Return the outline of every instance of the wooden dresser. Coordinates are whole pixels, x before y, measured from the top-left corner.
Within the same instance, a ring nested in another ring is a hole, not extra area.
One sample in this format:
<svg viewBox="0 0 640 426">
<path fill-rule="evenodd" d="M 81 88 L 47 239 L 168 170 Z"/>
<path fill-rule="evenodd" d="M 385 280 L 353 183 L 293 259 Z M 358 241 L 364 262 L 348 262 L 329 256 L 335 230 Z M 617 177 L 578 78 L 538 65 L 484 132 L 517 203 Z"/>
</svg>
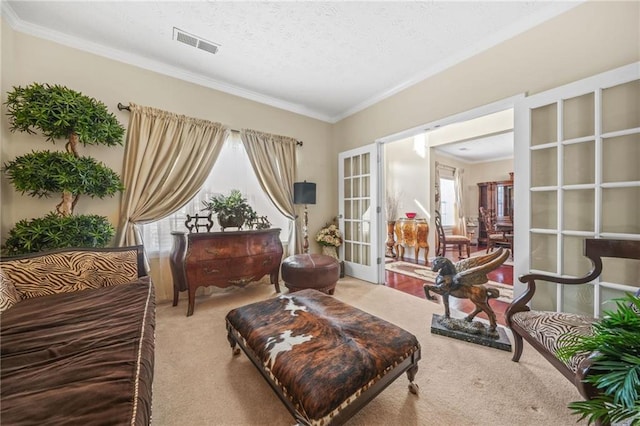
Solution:
<svg viewBox="0 0 640 426">
<path fill-rule="evenodd" d="M 395 233 L 396 239 L 395 248 L 398 259 L 403 259 L 405 246 L 414 248 L 415 261 L 418 262 L 419 252 L 420 248 L 425 250 L 424 258 L 427 265 L 428 263 L 429 246 L 428 241 L 429 226 L 426 219 L 416 219 L 400 218 L 395 221 Z"/>
<path fill-rule="evenodd" d="M 283 247 L 279 238 L 280 228 L 262 230 L 238 231 L 195 233 L 172 232 L 173 244 L 170 260 L 174 291 L 173 306 L 177 305 L 180 291 L 188 291 L 188 305 L 187 316 L 192 315 L 194 310 L 195 294 L 198 287 L 214 286 L 224 288 L 234 285 L 243 286 L 250 282 L 260 280 L 264 275 L 270 274 L 270 281 L 275 287 L 276 291 L 280 292 L 278 279 L 283 252 Z"/>
</svg>

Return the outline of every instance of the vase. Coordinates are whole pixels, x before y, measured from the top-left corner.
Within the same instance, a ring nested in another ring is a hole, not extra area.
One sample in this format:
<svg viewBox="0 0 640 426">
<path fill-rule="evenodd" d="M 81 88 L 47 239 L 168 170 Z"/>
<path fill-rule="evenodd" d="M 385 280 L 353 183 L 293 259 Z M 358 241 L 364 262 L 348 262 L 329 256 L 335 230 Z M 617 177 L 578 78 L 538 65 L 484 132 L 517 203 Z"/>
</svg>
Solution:
<svg viewBox="0 0 640 426">
<path fill-rule="evenodd" d="M 220 226 L 223 232 L 225 228 L 236 227 L 241 230 L 244 223 L 244 217 L 240 216 L 226 216 L 219 213 L 217 217 Z"/>
<path fill-rule="evenodd" d="M 337 248 L 334 246 L 322 246 L 322 254 L 338 259 Z"/>
<path fill-rule="evenodd" d="M 394 251 L 395 242 L 394 235 L 395 221 L 387 221 L 387 231 L 386 250 L 385 257 L 396 257 Z"/>
<path fill-rule="evenodd" d="M 337 247 L 333 246 L 322 246 L 322 254 L 325 255 L 332 257 L 338 260 L 340 264 L 340 272 L 339 277 L 343 279 L 345 275 L 344 262 L 339 259 L 337 252 Z"/>
</svg>

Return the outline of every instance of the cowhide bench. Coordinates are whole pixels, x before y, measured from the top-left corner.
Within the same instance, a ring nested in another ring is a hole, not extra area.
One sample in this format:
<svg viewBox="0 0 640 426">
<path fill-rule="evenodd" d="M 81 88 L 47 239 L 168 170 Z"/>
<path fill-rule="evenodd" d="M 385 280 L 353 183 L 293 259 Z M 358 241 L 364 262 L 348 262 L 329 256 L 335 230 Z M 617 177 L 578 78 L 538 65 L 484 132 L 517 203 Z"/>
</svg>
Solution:
<svg viewBox="0 0 640 426">
<path fill-rule="evenodd" d="M 229 340 L 234 354 L 240 354 L 239 345 L 277 394 L 299 424 L 308 425 L 342 424 L 357 412 L 398 377 L 407 371 L 410 392 L 417 393 L 417 385 L 413 383 L 420 358 L 420 346 L 415 336 L 401 328 L 313 289 L 307 289 L 237 308 L 228 313 L 226 319 Z"/>
</svg>

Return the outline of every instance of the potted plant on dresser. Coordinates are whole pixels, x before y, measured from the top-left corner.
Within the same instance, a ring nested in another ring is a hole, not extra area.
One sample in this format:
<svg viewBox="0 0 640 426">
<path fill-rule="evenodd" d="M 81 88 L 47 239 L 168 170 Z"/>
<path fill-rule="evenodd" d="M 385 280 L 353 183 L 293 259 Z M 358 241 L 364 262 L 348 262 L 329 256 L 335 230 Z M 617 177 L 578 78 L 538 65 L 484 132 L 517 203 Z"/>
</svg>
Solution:
<svg viewBox="0 0 640 426">
<path fill-rule="evenodd" d="M 203 201 L 204 209 L 216 214 L 219 223 L 223 231 L 229 227 L 236 227 L 241 230 L 245 223 L 250 224 L 257 220 L 258 216 L 254 209 L 252 208 L 239 190 L 233 188 L 227 196 L 220 194 L 212 196 L 209 201 Z"/>
<path fill-rule="evenodd" d="M 62 138 L 67 139 L 66 151 L 36 151 L 19 156 L 4 164 L 4 171 L 17 191 L 36 197 L 47 197 L 57 193 L 62 193 L 62 199 L 55 209 L 43 217 L 19 220 L 10 231 L 2 251 L 4 255 L 15 255 L 67 247 L 104 247 L 112 240 L 115 230 L 106 217 L 95 215 L 73 215 L 74 209 L 81 194 L 99 198 L 110 197 L 124 189 L 120 176 L 108 167 L 92 158 L 79 155 L 78 145 L 121 145 L 125 129 L 103 103 L 63 86 L 34 83 L 25 87 L 15 87 L 8 94 L 6 102 L 11 132 L 25 132 L 34 135 L 38 130 L 50 143 Z"/>
</svg>

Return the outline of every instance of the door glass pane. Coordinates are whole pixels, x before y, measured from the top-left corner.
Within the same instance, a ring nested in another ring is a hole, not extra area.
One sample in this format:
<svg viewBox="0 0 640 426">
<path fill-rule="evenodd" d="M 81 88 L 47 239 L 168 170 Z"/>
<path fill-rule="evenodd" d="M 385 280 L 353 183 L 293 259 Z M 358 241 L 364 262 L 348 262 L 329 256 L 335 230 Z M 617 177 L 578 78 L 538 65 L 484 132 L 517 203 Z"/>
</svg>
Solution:
<svg viewBox="0 0 640 426">
<path fill-rule="evenodd" d="M 640 79 L 619 85 L 603 90 L 602 94 L 603 126 L 603 132 L 609 132 L 640 127 Z"/>
<path fill-rule="evenodd" d="M 370 162 L 370 157 L 369 153 L 368 153 L 361 155 L 361 163 L 362 165 L 361 170 L 361 174 L 370 174 L 370 170 L 369 166 Z"/>
<path fill-rule="evenodd" d="M 345 158 L 343 162 L 344 173 L 344 177 L 347 178 L 353 176 L 352 170 L 351 166 L 352 160 L 351 158 Z"/>
<path fill-rule="evenodd" d="M 600 308 L 601 316 L 606 311 L 617 311 L 617 305 L 613 299 L 622 298 L 625 296 L 625 292 L 621 290 L 603 287 L 601 287 L 601 301 Z"/>
<path fill-rule="evenodd" d="M 563 185 L 586 184 L 593 184 L 595 181 L 595 141 L 589 141 L 587 142 L 565 145 L 563 155 Z"/>
<path fill-rule="evenodd" d="M 622 284 L 636 288 L 640 287 L 640 260 L 633 259 L 603 258 L 603 271 L 600 277 L 601 281 L 611 283 Z"/>
<path fill-rule="evenodd" d="M 531 131 L 531 146 L 539 145 L 553 142 L 557 142 L 557 133 L 558 129 L 557 120 L 557 103 L 552 104 L 536 108 L 531 110 L 531 122 L 533 123 Z"/>
<path fill-rule="evenodd" d="M 595 128 L 594 124 L 595 120 L 594 109 L 594 92 L 580 96 L 565 100 L 563 104 L 563 139 L 566 140 L 588 136 L 595 135 Z"/>
<path fill-rule="evenodd" d="M 347 240 L 353 240 L 352 231 L 352 222 L 350 221 L 345 221 L 344 226 L 344 239 Z"/>
<path fill-rule="evenodd" d="M 531 193 L 531 227 L 538 229 L 557 229 L 557 216 L 558 212 L 557 203 L 557 191 L 537 191 Z"/>
<path fill-rule="evenodd" d="M 350 179 L 345 178 L 343 182 L 344 194 L 344 199 L 348 199 L 353 197 L 351 188 L 352 186 L 352 180 Z"/>
<path fill-rule="evenodd" d="M 564 230 L 582 231 L 595 232 L 595 224 L 594 220 L 595 208 L 595 193 L 593 189 L 588 189 L 584 190 L 567 190 L 563 192 L 564 196 L 564 201 L 563 224 Z"/>
<path fill-rule="evenodd" d="M 535 150 L 531 151 L 531 185 L 534 187 L 549 186 L 554 186 L 558 184 L 557 177 L 557 147 Z"/>
<path fill-rule="evenodd" d="M 607 183 L 611 182 L 630 181 L 640 181 L 640 169 L 639 165 L 640 153 L 640 134 L 636 133 L 631 135 L 603 139 L 603 182 Z"/>
<path fill-rule="evenodd" d="M 354 177 L 352 180 L 353 194 L 352 194 L 354 198 L 362 196 L 361 193 L 361 178 L 359 177 Z"/>
<path fill-rule="evenodd" d="M 590 316 L 593 316 L 594 310 L 593 308 L 594 304 L 594 288 L 592 284 L 583 284 L 579 285 L 562 285 L 563 301 L 563 305 L 560 310 L 563 312 L 567 312 Z"/>
<path fill-rule="evenodd" d="M 640 234 L 640 187 L 626 187 L 622 188 L 603 188 L 602 193 L 602 232 Z"/>
<path fill-rule="evenodd" d="M 348 200 L 345 200 L 344 203 L 344 207 L 345 211 L 344 216 L 345 214 L 345 219 L 348 220 L 352 219 L 353 217 L 352 201 Z"/>
<path fill-rule="evenodd" d="M 371 242 L 371 219 L 370 200 L 365 198 L 362 202 L 363 212 L 362 216 L 363 232 L 363 237 L 362 241 L 367 243 Z"/>
<path fill-rule="evenodd" d="M 562 274 L 577 277 L 585 276 L 592 269 L 592 265 L 590 259 L 584 256 L 584 237 L 568 236 L 563 236 L 563 267 Z"/>
<path fill-rule="evenodd" d="M 352 162 L 353 168 L 352 172 L 353 172 L 352 176 L 356 176 L 361 174 L 361 156 L 356 156 L 352 157 L 353 161 Z"/>
<path fill-rule="evenodd" d="M 556 235 L 538 234 L 531 234 L 531 268 L 537 270 L 555 274 L 557 273 L 557 260 L 558 256 L 557 249 Z"/>
<path fill-rule="evenodd" d="M 347 241 L 344 245 L 344 259 L 349 262 L 353 261 L 353 245 L 352 243 Z"/>
<path fill-rule="evenodd" d="M 370 246 L 368 245 L 362 245 L 362 258 L 363 262 L 362 263 L 367 266 L 368 266 L 371 264 L 369 260 L 371 258 L 370 253 Z"/>
<path fill-rule="evenodd" d="M 543 281 L 536 281 L 536 291 L 534 299 L 531 302 L 532 309 L 537 310 L 552 311 L 556 311 L 557 299 L 556 294 L 557 284 Z"/>
<path fill-rule="evenodd" d="M 361 181 L 362 183 L 361 196 L 364 197 L 370 197 L 370 178 L 368 175 L 364 175 L 366 176 L 363 176 Z"/>
</svg>

